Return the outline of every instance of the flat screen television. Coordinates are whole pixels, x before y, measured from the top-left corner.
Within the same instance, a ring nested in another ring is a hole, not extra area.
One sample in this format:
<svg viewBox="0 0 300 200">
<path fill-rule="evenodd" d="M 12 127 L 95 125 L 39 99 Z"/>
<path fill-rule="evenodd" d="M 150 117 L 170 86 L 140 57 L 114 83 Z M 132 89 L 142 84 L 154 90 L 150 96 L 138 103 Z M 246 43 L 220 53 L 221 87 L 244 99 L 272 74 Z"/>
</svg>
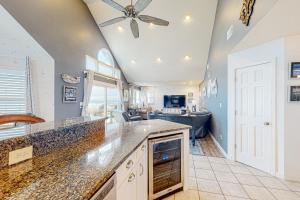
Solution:
<svg viewBox="0 0 300 200">
<path fill-rule="evenodd" d="M 186 96 L 184 95 L 165 95 L 164 98 L 164 107 L 167 108 L 177 108 L 186 107 Z"/>
</svg>

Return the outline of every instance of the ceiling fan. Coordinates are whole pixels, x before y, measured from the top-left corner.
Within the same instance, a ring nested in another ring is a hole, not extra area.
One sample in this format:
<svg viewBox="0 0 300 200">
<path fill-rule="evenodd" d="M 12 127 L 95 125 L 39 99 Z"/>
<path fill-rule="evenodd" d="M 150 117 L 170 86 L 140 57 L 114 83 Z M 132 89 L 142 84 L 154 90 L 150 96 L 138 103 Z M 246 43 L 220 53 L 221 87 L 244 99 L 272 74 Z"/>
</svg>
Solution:
<svg viewBox="0 0 300 200">
<path fill-rule="evenodd" d="M 140 15 L 141 12 L 150 4 L 152 0 L 137 0 L 137 1 L 134 6 L 131 0 L 131 4 L 125 7 L 124 7 L 113 0 L 104 0 L 102 1 L 114 8 L 124 13 L 125 16 L 115 18 L 99 24 L 100 27 L 104 27 L 110 25 L 120 22 L 128 18 L 132 18 L 131 19 L 130 25 L 132 33 L 135 38 L 139 38 L 139 28 L 136 19 L 138 19 L 146 23 L 150 23 L 161 26 L 168 26 L 169 22 L 165 20 L 150 16 L 146 15 Z"/>
</svg>

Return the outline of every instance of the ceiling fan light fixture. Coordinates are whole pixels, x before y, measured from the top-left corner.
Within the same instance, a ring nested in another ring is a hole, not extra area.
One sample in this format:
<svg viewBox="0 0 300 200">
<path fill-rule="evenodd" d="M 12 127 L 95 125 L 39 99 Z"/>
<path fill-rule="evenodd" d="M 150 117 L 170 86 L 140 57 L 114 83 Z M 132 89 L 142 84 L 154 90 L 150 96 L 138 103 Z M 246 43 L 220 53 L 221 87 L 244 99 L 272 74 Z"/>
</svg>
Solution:
<svg viewBox="0 0 300 200">
<path fill-rule="evenodd" d="M 110 25 L 123 21 L 128 18 L 131 18 L 130 26 L 132 34 L 133 34 L 134 38 L 139 38 L 139 27 L 137 22 L 136 19 L 146 23 L 150 23 L 150 28 L 154 26 L 155 25 L 163 26 L 167 26 L 169 25 L 169 21 L 168 21 L 158 18 L 146 15 L 140 15 L 140 14 L 144 9 L 148 7 L 152 0 L 137 0 L 135 4 L 133 6 L 132 0 L 131 0 L 131 4 L 125 7 L 124 7 L 113 0 L 101 0 L 105 3 L 109 5 L 115 9 L 121 11 L 124 15 L 125 16 L 115 18 L 99 24 L 100 27 L 104 27 Z M 119 32 L 123 32 L 122 28 L 118 27 Z"/>
</svg>

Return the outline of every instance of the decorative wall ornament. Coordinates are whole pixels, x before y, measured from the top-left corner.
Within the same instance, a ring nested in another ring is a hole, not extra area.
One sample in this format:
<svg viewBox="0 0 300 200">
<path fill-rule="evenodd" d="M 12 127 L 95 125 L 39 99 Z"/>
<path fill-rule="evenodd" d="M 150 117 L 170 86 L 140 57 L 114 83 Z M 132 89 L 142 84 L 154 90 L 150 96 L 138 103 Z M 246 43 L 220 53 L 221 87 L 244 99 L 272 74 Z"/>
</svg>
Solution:
<svg viewBox="0 0 300 200">
<path fill-rule="evenodd" d="M 253 13 L 254 6 L 255 2 L 255 0 L 242 0 L 242 9 L 240 13 L 240 19 L 244 25 L 245 24 L 247 27 L 249 24 L 250 20 Z"/>
<path fill-rule="evenodd" d="M 216 96 L 218 93 L 218 88 L 217 81 L 216 77 L 213 81 L 212 79 L 210 83 L 211 87 L 211 94 Z"/>
<path fill-rule="evenodd" d="M 207 87 L 207 97 L 210 98 L 211 94 L 211 80 L 208 80 Z"/>
<path fill-rule="evenodd" d="M 64 82 L 71 84 L 79 84 L 81 80 L 81 77 L 79 76 L 76 77 L 68 74 L 62 74 L 62 78 Z"/>
<path fill-rule="evenodd" d="M 207 92 L 206 87 L 205 85 L 202 89 L 202 93 L 203 97 L 206 97 L 207 96 Z"/>
</svg>

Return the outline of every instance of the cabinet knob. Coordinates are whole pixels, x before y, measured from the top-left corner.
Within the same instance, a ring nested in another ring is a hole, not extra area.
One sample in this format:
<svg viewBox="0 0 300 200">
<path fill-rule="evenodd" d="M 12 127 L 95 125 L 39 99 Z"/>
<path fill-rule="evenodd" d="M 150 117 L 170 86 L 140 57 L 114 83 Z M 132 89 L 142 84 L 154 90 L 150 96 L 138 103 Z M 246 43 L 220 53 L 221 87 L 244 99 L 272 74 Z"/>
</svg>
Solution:
<svg viewBox="0 0 300 200">
<path fill-rule="evenodd" d="M 128 179 L 128 181 L 129 183 L 134 181 L 135 177 L 135 174 L 133 173 L 132 172 Z"/>
<path fill-rule="evenodd" d="M 146 145 L 143 145 L 141 148 L 142 151 L 145 151 L 146 147 Z"/>
<path fill-rule="evenodd" d="M 133 165 L 133 161 L 131 160 L 129 160 L 126 166 L 127 169 L 130 169 Z"/>
</svg>

